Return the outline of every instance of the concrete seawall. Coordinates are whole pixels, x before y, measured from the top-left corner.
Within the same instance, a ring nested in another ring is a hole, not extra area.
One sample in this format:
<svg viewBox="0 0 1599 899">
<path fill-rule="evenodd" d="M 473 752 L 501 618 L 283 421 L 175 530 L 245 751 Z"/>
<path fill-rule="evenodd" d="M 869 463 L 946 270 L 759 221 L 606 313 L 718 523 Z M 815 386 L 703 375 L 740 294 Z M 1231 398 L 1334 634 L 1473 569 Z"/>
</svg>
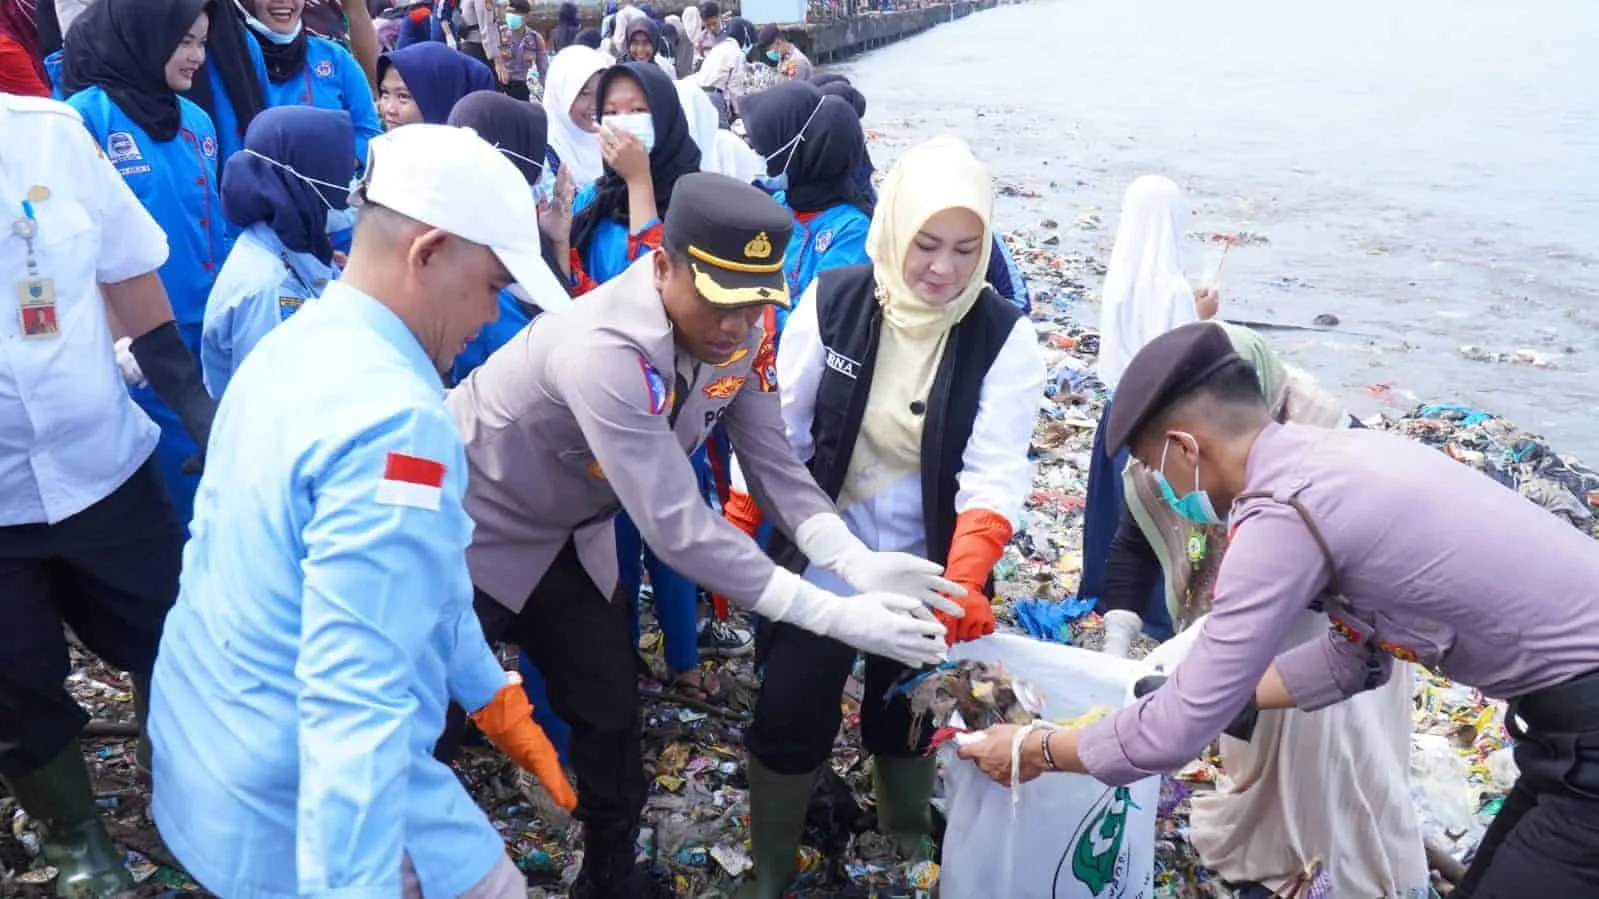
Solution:
<svg viewBox="0 0 1599 899">
<path fill-rule="evenodd" d="M 780 25 L 785 37 L 799 47 L 815 63 L 832 62 L 904 39 L 938 25 L 999 5 L 1002 0 L 956 0 L 950 3 L 922 9 L 880 13 L 860 13 L 855 16 L 812 23 Z M 531 18 L 532 26 L 547 35 L 556 23 L 551 5 L 541 4 Z M 597 25 L 597 7 L 581 3 L 585 25 Z M 664 13 L 680 12 L 682 5 L 679 1 L 655 4 Z"/>
<path fill-rule="evenodd" d="M 893 43 L 933 27 L 998 5 L 998 0 L 957 0 L 952 3 L 923 9 L 881 13 L 863 13 L 853 17 L 808 24 L 781 25 L 784 36 L 799 47 L 815 63 L 830 62 Z"/>
</svg>

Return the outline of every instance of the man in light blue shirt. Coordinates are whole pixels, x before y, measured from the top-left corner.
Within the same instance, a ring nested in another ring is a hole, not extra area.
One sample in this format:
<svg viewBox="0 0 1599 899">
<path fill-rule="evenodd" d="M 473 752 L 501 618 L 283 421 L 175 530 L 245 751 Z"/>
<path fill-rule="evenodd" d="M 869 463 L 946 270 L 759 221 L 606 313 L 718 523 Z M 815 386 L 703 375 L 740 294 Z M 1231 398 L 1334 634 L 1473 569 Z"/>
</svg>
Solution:
<svg viewBox="0 0 1599 899">
<path fill-rule="evenodd" d="M 498 291 L 514 281 L 536 283 L 542 269 L 532 197 L 512 163 L 468 130 L 417 124 L 373 140 L 364 182 L 354 192 L 360 212 L 349 268 L 317 301 L 265 337 L 235 374 L 217 415 L 214 465 L 202 481 L 177 604 L 168 618 L 155 673 L 151 728 L 155 751 L 152 812 L 161 834 L 184 867 L 210 891 L 234 899 L 413 897 L 524 898 L 526 887 L 493 827 L 450 769 L 431 756 L 451 699 L 472 710 L 489 737 L 526 767 L 526 746 L 547 742 L 530 719 L 524 694 L 496 661 L 477 622 L 464 555 L 474 527 L 461 505 L 467 474 L 461 440 L 444 406 L 440 373 L 495 312 Z M 560 802 L 565 781 L 552 764 L 537 772 Z"/>
</svg>

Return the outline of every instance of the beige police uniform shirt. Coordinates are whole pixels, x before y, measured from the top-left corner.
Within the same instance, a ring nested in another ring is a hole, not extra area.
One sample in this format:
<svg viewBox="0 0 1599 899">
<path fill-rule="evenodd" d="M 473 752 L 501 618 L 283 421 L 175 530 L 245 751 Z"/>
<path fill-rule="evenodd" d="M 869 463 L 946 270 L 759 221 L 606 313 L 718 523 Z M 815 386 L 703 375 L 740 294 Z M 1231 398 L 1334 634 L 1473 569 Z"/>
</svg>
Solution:
<svg viewBox="0 0 1599 899">
<path fill-rule="evenodd" d="M 779 409 L 774 350 L 768 335 L 758 326 L 733 358 L 720 366 L 698 361 L 676 346 L 672 326 L 653 282 L 653 257 L 648 255 L 562 313 L 539 316 L 449 394 L 448 405 L 465 439 L 469 479 L 465 505 L 477 527 L 467 558 L 474 584 L 512 611 L 519 611 L 568 539 L 574 539 L 585 569 L 603 593 L 613 593 L 618 579 L 612 520 L 625 507 L 657 556 L 692 581 L 747 607 L 754 603 L 772 576 L 774 565 L 756 544 L 704 503 L 689 457 L 720 420 L 726 424 L 753 496 L 781 530 L 790 534 L 809 517 L 835 509 L 791 451 Z"/>
</svg>

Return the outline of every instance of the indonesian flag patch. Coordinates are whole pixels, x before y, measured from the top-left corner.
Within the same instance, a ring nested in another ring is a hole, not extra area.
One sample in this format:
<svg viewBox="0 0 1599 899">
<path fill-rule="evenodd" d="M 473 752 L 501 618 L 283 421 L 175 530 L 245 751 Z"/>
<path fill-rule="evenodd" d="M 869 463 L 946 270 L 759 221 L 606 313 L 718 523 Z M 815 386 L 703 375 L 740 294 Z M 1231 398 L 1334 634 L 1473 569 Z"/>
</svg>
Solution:
<svg viewBox="0 0 1599 899">
<path fill-rule="evenodd" d="M 390 451 L 386 457 L 384 472 L 375 500 L 382 504 L 405 506 L 435 511 L 440 508 L 443 482 L 446 469 L 445 464 L 429 459 Z"/>
</svg>

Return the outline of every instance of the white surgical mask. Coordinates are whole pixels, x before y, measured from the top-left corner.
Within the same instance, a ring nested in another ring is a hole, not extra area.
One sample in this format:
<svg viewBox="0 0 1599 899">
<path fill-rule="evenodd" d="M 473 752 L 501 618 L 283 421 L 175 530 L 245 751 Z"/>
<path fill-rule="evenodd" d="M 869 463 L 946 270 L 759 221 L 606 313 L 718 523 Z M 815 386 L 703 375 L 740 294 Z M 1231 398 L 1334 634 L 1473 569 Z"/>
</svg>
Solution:
<svg viewBox="0 0 1599 899">
<path fill-rule="evenodd" d="M 265 23 L 257 19 L 243 5 L 239 0 L 235 0 L 235 5 L 243 16 L 248 27 L 271 43 L 278 45 L 286 45 L 294 42 L 301 34 L 303 27 L 303 21 L 297 20 L 294 25 L 292 32 L 285 34 L 274 31 Z"/>
<path fill-rule="evenodd" d="M 556 175 L 548 166 L 544 166 L 539 179 L 533 187 L 533 195 L 537 205 L 543 206 L 555 195 Z"/>
<path fill-rule="evenodd" d="M 614 130 L 627 132 L 638 138 L 647 153 L 653 150 L 655 139 L 653 119 L 650 112 L 605 115 L 602 122 Z"/>
</svg>

